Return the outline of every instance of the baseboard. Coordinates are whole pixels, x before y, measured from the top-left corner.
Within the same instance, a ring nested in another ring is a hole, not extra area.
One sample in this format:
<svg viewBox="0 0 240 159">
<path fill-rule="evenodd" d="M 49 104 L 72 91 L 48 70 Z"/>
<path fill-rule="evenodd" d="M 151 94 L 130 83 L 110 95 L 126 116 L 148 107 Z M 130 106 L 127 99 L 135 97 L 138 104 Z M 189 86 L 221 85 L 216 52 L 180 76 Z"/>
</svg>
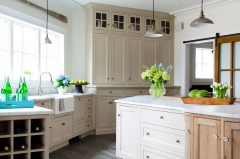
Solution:
<svg viewBox="0 0 240 159">
<path fill-rule="evenodd" d="M 59 149 L 65 146 L 69 145 L 69 140 L 66 141 L 61 143 L 54 146 L 50 148 L 49 153 L 50 153 Z"/>
<path fill-rule="evenodd" d="M 90 135 L 95 135 L 95 131 L 93 130 L 91 131 L 90 131 L 80 135 L 79 138 L 81 139 L 86 137 Z"/>
<path fill-rule="evenodd" d="M 95 131 L 95 135 L 99 135 L 110 134 L 116 134 L 116 128 L 112 128 L 108 129 L 96 129 Z"/>
</svg>

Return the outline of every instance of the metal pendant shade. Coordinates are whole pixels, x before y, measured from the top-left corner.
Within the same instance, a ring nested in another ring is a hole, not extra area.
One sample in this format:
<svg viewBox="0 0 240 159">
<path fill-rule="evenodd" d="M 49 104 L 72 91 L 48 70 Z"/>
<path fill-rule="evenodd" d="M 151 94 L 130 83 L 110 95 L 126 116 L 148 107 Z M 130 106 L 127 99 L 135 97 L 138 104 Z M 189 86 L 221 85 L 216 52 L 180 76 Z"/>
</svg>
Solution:
<svg viewBox="0 0 240 159">
<path fill-rule="evenodd" d="M 147 30 L 145 34 L 143 35 L 146 37 L 155 38 L 163 36 L 163 34 L 161 33 L 162 32 L 155 29 L 155 23 L 153 22 L 151 28 L 152 29 Z M 154 4 L 154 0 L 153 1 L 153 20 L 154 22 Z"/>
<path fill-rule="evenodd" d="M 190 25 L 191 27 L 200 28 L 212 26 L 214 25 L 213 21 L 207 18 L 206 19 L 203 11 L 203 0 L 202 0 L 201 7 L 200 17 L 192 22 Z"/>
<path fill-rule="evenodd" d="M 52 43 L 48 36 L 48 0 L 47 1 L 47 15 L 46 28 L 46 35 L 45 42 L 43 43 L 48 44 L 52 44 Z"/>
</svg>

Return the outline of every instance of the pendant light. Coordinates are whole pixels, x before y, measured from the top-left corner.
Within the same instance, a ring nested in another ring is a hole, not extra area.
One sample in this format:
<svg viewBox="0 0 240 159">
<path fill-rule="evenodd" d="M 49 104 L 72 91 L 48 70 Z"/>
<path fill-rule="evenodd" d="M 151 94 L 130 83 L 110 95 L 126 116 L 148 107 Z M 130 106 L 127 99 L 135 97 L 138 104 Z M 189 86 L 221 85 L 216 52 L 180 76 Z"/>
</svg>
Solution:
<svg viewBox="0 0 240 159">
<path fill-rule="evenodd" d="M 202 0 L 201 7 L 200 17 L 192 22 L 190 25 L 192 27 L 200 28 L 205 27 L 213 26 L 214 25 L 213 21 L 207 18 L 206 19 L 203 11 L 203 0 Z"/>
<path fill-rule="evenodd" d="M 151 29 L 147 30 L 145 34 L 143 35 L 146 37 L 150 37 L 155 38 L 163 36 L 163 34 L 161 33 L 162 32 L 155 29 L 154 18 L 154 0 L 153 1 L 153 21 L 152 22 Z"/>
<path fill-rule="evenodd" d="M 52 44 L 52 43 L 48 36 L 48 0 L 47 1 L 47 15 L 46 28 L 46 33 L 45 44 Z"/>
</svg>

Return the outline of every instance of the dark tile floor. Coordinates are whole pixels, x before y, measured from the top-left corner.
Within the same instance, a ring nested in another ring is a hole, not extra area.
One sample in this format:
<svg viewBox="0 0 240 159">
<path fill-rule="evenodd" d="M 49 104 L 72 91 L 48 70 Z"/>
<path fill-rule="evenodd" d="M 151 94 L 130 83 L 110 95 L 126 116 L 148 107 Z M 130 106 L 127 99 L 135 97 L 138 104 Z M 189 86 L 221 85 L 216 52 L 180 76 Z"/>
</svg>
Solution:
<svg viewBox="0 0 240 159">
<path fill-rule="evenodd" d="M 115 155 L 116 153 L 116 136 L 115 134 L 113 135 L 106 135 L 92 136 L 88 136 L 82 139 L 75 139 L 71 140 L 69 145 L 50 153 L 50 159 L 120 159 Z"/>
</svg>

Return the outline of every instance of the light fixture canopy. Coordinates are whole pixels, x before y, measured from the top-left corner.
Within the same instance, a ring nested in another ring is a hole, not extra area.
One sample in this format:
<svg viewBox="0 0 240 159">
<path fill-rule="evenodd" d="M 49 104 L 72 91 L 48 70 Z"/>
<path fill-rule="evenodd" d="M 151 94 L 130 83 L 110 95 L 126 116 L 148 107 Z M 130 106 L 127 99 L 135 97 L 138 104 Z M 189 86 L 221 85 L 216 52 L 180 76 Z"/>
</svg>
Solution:
<svg viewBox="0 0 240 159">
<path fill-rule="evenodd" d="M 163 34 L 161 33 L 162 32 L 155 29 L 154 16 L 154 0 L 153 1 L 153 20 L 152 24 L 151 29 L 147 30 L 145 34 L 143 35 L 146 37 L 155 38 L 163 36 Z"/>
<path fill-rule="evenodd" d="M 47 15 L 46 28 L 46 35 L 45 42 L 43 43 L 48 44 L 52 44 L 52 43 L 48 36 L 48 0 L 47 1 Z"/>
<path fill-rule="evenodd" d="M 199 18 L 193 21 L 190 25 L 192 27 L 199 28 L 212 26 L 214 25 L 213 21 L 207 18 L 206 19 L 203 11 L 203 0 L 202 1 L 201 6 L 201 10 Z"/>
</svg>

